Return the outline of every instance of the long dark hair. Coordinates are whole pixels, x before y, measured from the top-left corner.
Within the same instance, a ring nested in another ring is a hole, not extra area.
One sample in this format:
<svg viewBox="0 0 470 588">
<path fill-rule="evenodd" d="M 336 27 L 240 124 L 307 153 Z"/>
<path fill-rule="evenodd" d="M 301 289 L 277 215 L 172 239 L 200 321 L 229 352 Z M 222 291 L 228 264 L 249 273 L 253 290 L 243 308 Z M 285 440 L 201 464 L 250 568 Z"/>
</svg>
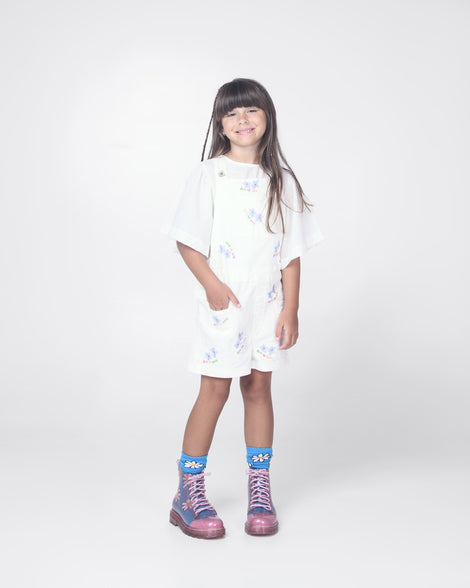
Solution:
<svg viewBox="0 0 470 588">
<path fill-rule="evenodd" d="M 286 230 L 281 206 L 283 189 L 283 170 L 287 171 L 293 177 L 301 204 L 301 212 L 306 208 L 310 210 L 311 204 L 307 202 L 302 188 L 293 171 L 287 162 L 280 147 L 277 134 L 277 123 L 275 106 L 267 90 L 257 81 L 244 78 L 238 78 L 219 87 L 214 103 L 211 118 L 207 132 L 202 153 L 201 161 L 203 161 L 210 130 L 212 129 L 212 139 L 209 154 L 209 158 L 217 157 L 230 151 L 230 140 L 223 134 L 222 119 L 226 114 L 236 108 L 252 106 L 263 110 L 266 116 L 266 130 L 258 146 L 258 162 L 269 177 L 268 204 L 266 219 L 266 227 L 268 231 L 272 232 L 270 220 L 274 212 L 274 222 L 280 217 L 283 232 Z"/>
</svg>

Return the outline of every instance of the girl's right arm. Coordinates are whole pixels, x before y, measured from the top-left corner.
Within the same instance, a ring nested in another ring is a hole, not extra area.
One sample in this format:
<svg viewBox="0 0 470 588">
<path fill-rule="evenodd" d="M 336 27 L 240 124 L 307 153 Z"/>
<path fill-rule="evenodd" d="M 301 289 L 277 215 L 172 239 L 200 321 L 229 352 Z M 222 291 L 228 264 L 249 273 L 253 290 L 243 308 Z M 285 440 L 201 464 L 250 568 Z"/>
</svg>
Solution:
<svg viewBox="0 0 470 588">
<path fill-rule="evenodd" d="M 240 308 L 241 306 L 237 298 L 230 288 L 218 278 L 209 266 L 204 255 L 181 242 L 177 242 L 178 249 L 185 263 L 205 290 L 209 305 L 212 310 L 222 310 L 227 308 L 230 300 L 236 307 Z"/>
</svg>

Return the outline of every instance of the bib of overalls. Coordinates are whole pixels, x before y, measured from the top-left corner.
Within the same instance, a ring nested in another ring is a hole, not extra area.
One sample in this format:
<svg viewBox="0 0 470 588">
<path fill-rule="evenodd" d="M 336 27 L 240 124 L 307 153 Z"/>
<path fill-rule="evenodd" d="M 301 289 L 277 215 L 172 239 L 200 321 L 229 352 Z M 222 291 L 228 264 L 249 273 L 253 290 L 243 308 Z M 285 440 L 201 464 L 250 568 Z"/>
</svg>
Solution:
<svg viewBox="0 0 470 588">
<path fill-rule="evenodd" d="M 269 233 L 266 227 L 268 178 L 264 177 L 254 179 L 232 178 L 227 175 L 227 163 L 225 157 L 221 156 L 216 159 L 216 187 L 214 197 L 214 210 L 211 240 L 210 266 L 222 281 L 229 283 L 248 283 L 273 282 L 280 280 L 280 251 L 282 243 L 282 232 Z"/>
</svg>

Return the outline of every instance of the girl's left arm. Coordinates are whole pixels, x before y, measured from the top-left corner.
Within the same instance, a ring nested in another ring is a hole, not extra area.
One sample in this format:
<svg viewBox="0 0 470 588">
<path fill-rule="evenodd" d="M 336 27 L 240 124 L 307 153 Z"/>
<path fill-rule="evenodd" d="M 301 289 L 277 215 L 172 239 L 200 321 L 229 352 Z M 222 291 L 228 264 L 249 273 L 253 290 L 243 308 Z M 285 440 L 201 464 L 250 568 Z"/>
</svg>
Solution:
<svg viewBox="0 0 470 588">
<path fill-rule="evenodd" d="M 281 344 L 279 348 L 281 350 L 290 348 L 297 342 L 298 336 L 298 315 L 300 282 L 300 258 L 295 258 L 281 271 L 284 296 L 284 305 L 277 322 L 275 334 L 277 339 Z"/>
</svg>

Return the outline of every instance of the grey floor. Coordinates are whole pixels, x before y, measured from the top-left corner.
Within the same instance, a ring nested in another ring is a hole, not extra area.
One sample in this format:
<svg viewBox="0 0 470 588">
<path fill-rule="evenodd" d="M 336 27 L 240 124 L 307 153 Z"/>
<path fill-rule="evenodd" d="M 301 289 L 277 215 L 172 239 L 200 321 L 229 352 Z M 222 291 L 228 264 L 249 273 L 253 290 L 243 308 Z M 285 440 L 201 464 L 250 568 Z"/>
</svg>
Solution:
<svg viewBox="0 0 470 588">
<path fill-rule="evenodd" d="M 123 588 L 264 585 L 354 588 L 423 587 L 468 588 L 470 581 L 470 544 L 469 521 L 470 474 L 464 463 L 420 459 L 370 464 L 366 466 L 315 472 L 315 465 L 289 469 L 289 462 L 281 455 L 272 468 L 273 494 L 279 515 L 280 533 L 270 538 L 249 538 L 243 529 L 246 501 L 245 465 L 240 464 L 229 477 L 219 456 L 214 458 L 207 483 L 209 496 L 225 522 L 227 534 L 223 540 L 207 541 L 190 539 L 168 523 L 169 504 L 176 488 L 176 466 L 164 460 L 144 435 L 132 434 L 126 441 L 126 432 L 109 430 L 104 433 L 18 432 L 3 435 L 1 457 L 1 549 L 0 584 L 6 588 Z"/>
</svg>

